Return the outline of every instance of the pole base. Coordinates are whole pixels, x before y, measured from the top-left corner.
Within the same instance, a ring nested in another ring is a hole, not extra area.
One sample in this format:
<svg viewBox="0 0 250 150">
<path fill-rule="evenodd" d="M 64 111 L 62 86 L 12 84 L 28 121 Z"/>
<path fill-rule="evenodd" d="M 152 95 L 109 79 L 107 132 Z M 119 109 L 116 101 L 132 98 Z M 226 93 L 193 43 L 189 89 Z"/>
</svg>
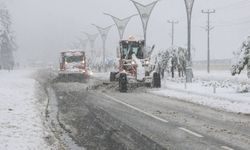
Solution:
<svg viewBox="0 0 250 150">
<path fill-rule="evenodd" d="M 250 79 L 250 61 L 249 62 L 248 66 L 247 66 L 247 76 L 248 76 L 248 78 Z M 249 59 L 250 60 L 250 59 Z"/>
<path fill-rule="evenodd" d="M 186 82 L 188 83 L 192 83 L 193 76 L 193 72 L 192 67 L 190 67 L 190 66 L 186 68 Z"/>
</svg>

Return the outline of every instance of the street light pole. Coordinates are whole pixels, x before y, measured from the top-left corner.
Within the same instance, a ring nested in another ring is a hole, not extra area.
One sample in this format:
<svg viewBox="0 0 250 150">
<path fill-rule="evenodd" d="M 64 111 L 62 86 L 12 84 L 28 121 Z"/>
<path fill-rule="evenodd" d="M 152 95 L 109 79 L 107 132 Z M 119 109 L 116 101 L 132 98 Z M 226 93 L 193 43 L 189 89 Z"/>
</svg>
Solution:
<svg viewBox="0 0 250 150">
<path fill-rule="evenodd" d="M 77 38 L 79 42 L 81 49 L 85 51 L 87 46 L 88 39 L 82 40 L 84 39 L 78 38 Z"/>
<path fill-rule="evenodd" d="M 143 27 L 144 39 L 145 43 L 144 52 L 146 51 L 147 45 L 147 28 L 149 19 L 153 9 L 159 0 L 153 2 L 147 5 L 144 5 L 137 2 L 133 0 L 131 0 L 137 9 L 141 19 Z"/>
<path fill-rule="evenodd" d="M 186 68 L 186 82 L 190 83 L 192 82 L 193 74 L 192 66 L 191 49 L 191 20 L 192 12 L 194 1 L 195 0 L 184 0 L 186 8 L 187 18 L 187 31 L 188 29 L 187 38 L 187 43 L 188 47 L 187 45 L 188 55 L 188 60 Z"/>
<path fill-rule="evenodd" d="M 121 19 L 107 13 L 103 13 L 106 15 L 110 16 L 113 20 L 114 21 L 116 26 L 118 30 L 120 40 L 124 39 L 123 38 L 124 33 L 128 24 L 132 17 L 136 16 L 137 15 L 132 15 L 128 17 Z"/>
<path fill-rule="evenodd" d="M 108 33 L 113 25 L 111 25 L 107 27 L 104 28 L 96 25 L 95 24 L 91 24 L 96 27 L 100 34 L 102 39 L 103 45 L 103 64 L 105 68 L 106 71 L 106 65 L 105 64 L 106 58 L 106 41 Z"/>
<path fill-rule="evenodd" d="M 95 42 L 98 36 L 98 34 L 91 34 L 84 32 L 88 39 L 90 43 L 90 45 L 91 51 L 90 49 L 91 53 L 91 57 L 94 58 L 94 48 Z"/>
</svg>

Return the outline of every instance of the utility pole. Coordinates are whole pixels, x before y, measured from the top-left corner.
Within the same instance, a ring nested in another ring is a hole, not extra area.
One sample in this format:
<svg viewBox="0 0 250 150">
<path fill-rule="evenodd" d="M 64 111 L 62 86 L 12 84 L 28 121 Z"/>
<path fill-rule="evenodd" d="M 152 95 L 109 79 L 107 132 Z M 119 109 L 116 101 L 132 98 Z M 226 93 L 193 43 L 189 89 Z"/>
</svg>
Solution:
<svg viewBox="0 0 250 150">
<path fill-rule="evenodd" d="M 210 15 L 211 13 L 215 13 L 215 10 L 213 9 L 210 10 L 210 9 L 206 10 L 202 10 L 202 11 L 203 14 L 207 14 L 207 27 L 205 29 L 207 32 L 207 72 L 210 73 L 210 31 L 215 27 L 211 27 L 210 22 Z"/>
<path fill-rule="evenodd" d="M 174 28 L 175 24 L 178 24 L 180 22 L 172 20 L 168 20 L 168 24 L 169 22 L 172 26 L 172 36 L 171 34 L 172 38 L 171 36 L 172 40 L 172 44 L 171 42 L 173 48 L 174 44 Z"/>
</svg>

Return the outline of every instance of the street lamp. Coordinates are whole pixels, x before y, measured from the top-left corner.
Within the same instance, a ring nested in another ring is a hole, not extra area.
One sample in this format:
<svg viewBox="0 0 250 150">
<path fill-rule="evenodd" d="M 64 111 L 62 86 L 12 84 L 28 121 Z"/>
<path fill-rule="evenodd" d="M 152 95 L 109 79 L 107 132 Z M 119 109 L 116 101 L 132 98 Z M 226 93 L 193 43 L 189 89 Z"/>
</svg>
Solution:
<svg viewBox="0 0 250 150">
<path fill-rule="evenodd" d="M 159 0 L 158 0 L 146 5 L 141 4 L 133 0 L 131 0 L 137 9 L 141 19 L 143 27 L 144 38 L 145 42 L 145 46 L 144 51 L 145 51 L 147 46 L 146 44 L 147 36 L 147 32 L 146 34 L 149 19 L 153 9 Z"/>
<path fill-rule="evenodd" d="M 94 48 L 95 42 L 98 36 L 98 34 L 90 34 L 85 32 L 83 33 L 87 36 L 89 43 L 90 41 L 90 45 L 91 51 L 90 49 L 91 53 L 91 57 L 94 58 Z"/>
<path fill-rule="evenodd" d="M 187 15 L 187 24 L 188 30 L 187 39 L 188 43 L 187 41 L 188 48 L 187 46 L 188 54 L 188 60 L 186 68 L 186 82 L 187 82 L 191 83 L 192 81 L 193 75 L 192 66 L 191 49 L 191 20 L 192 12 L 194 1 L 195 0 L 184 0 L 185 2 L 186 9 Z"/>
<path fill-rule="evenodd" d="M 105 64 L 106 56 L 105 57 L 106 51 L 105 53 L 106 49 L 105 51 L 106 47 L 106 41 L 108 33 L 113 25 L 111 25 L 107 27 L 104 28 L 96 25 L 95 24 L 91 24 L 96 27 L 100 34 L 102 39 L 103 45 L 103 64 Z M 105 69 L 106 71 L 106 66 Z"/>
<path fill-rule="evenodd" d="M 114 21 L 119 33 L 120 40 L 124 39 L 123 38 L 124 33 L 127 26 L 132 17 L 136 16 L 137 15 L 132 15 L 128 17 L 121 19 L 107 13 L 103 13 L 106 15 L 110 16 L 113 20 Z"/>
<path fill-rule="evenodd" d="M 80 46 L 82 50 L 86 50 L 87 45 L 88 41 L 88 39 L 82 40 L 84 39 L 78 38 L 77 38 L 79 42 Z"/>
</svg>

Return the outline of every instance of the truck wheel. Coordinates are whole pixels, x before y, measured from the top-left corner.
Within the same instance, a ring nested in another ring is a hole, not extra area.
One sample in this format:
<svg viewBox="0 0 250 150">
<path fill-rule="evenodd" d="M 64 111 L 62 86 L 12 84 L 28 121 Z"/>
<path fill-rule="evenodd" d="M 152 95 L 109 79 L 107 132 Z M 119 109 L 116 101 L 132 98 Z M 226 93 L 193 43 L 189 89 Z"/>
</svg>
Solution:
<svg viewBox="0 0 250 150">
<path fill-rule="evenodd" d="M 127 90 L 127 75 L 123 73 L 121 75 L 120 73 L 119 80 L 119 91 L 122 92 L 127 92 L 128 88 Z"/>
<path fill-rule="evenodd" d="M 116 72 L 110 72 L 110 82 L 116 81 L 115 80 Z"/>
<path fill-rule="evenodd" d="M 160 74 L 155 72 L 153 75 L 153 87 L 156 88 L 160 88 L 161 86 L 161 79 Z"/>
<path fill-rule="evenodd" d="M 62 82 L 60 81 L 64 81 L 65 77 L 63 74 L 59 74 L 57 78 L 57 81 Z"/>
<path fill-rule="evenodd" d="M 151 87 L 151 83 L 145 83 L 145 85 L 148 89 L 149 88 Z"/>
<path fill-rule="evenodd" d="M 79 78 L 80 83 L 85 83 L 86 81 L 86 79 L 84 75 L 81 75 Z"/>
</svg>

